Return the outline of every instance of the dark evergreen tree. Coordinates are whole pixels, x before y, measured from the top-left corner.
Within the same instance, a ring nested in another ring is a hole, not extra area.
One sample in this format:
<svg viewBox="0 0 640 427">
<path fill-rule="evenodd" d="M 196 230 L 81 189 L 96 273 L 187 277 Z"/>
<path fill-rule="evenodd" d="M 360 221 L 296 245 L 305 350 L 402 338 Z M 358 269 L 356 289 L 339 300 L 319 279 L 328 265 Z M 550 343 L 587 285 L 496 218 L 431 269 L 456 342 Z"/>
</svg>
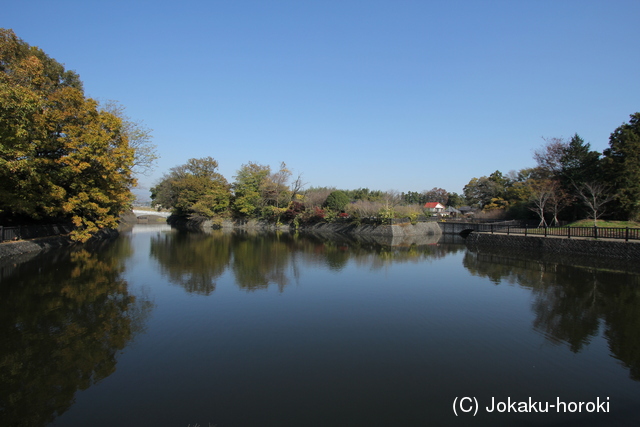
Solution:
<svg viewBox="0 0 640 427">
<path fill-rule="evenodd" d="M 564 148 L 563 153 L 560 159 L 560 178 L 566 188 L 570 189 L 574 186 L 579 186 L 584 182 L 596 180 L 600 175 L 599 167 L 600 153 L 596 151 L 590 151 L 590 143 L 585 143 L 583 139 L 576 133 Z"/>
<path fill-rule="evenodd" d="M 629 219 L 638 219 L 640 215 L 640 111 L 630 116 L 629 123 L 624 123 L 611 134 L 609 142 L 610 147 L 604 151 L 604 170 L 606 181 L 616 190 L 620 207 L 624 216 Z"/>
<path fill-rule="evenodd" d="M 561 186 L 561 190 L 572 200 L 567 200 L 567 208 L 565 211 L 565 218 L 572 220 L 576 220 L 584 215 L 584 207 L 580 193 L 586 183 L 593 184 L 602 180 L 600 157 L 600 152 L 590 150 L 590 144 L 586 142 L 576 133 L 569 142 L 564 145 L 560 159 L 560 167 L 558 179 Z"/>
</svg>

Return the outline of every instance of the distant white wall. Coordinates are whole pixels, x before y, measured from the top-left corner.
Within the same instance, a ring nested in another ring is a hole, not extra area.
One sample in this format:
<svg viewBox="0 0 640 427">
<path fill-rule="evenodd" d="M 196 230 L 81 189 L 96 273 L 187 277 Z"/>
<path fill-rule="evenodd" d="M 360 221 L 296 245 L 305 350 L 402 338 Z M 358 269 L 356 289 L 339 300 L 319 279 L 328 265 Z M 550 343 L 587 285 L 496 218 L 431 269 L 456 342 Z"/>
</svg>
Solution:
<svg viewBox="0 0 640 427">
<path fill-rule="evenodd" d="M 151 215 L 159 216 L 167 218 L 172 214 L 168 212 L 156 212 L 152 211 L 138 210 L 134 209 L 133 212 L 136 216 Z"/>
</svg>

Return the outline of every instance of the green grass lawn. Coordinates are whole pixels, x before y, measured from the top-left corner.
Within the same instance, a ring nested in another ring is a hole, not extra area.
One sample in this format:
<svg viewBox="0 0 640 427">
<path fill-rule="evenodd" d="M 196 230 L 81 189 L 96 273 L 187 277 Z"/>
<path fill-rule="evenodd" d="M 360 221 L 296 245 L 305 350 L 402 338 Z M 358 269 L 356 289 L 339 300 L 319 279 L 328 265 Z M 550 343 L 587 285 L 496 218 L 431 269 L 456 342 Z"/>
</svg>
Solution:
<svg viewBox="0 0 640 427">
<path fill-rule="evenodd" d="M 501 233 L 510 232 L 514 234 L 521 234 L 552 237 L 572 237 L 576 238 L 615 239 L 629 239 L 637 241 L 639 237 L 637 229 L 640 229 L 640 223 L 632 221 L 602 221 L 598 220 L 598 233 L 593 227 L 593 220 L 586 219 L 575 222 L 563 227 L 535 228 L 528 228 L 524 229 L 519 227 L 512 228 L 508 231 L 502 229 L 497 232 Z M 624 228 L 629 227 L 628 233 Z M 570 231 L 567 227 L 571 227 Z"/>
<path fill-rule="evenodd" d="M 623 228 L 627 227 L 632 228 L 640 228 L 640 222 L 630 221 L 617 221 L 597 220 L 597 227 Z M 585 219 L 578 221 L 574 222 L 566 226 L 577 227 L 593 227 L 594 223 L 593 219 Z"/>
</svg>

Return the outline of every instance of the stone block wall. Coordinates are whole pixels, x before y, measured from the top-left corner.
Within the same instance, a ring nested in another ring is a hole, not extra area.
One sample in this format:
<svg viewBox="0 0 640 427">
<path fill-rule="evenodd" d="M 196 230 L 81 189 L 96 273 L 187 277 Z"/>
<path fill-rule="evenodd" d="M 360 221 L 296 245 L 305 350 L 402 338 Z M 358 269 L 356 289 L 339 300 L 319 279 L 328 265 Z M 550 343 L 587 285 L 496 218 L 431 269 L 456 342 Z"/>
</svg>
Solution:
<svg viewBox="0 0 640 427">
<path fill-rule="evenodd" d="M 484 247 L 497 247 L 515 250 L 531 250 L 549 253 L 569 254 L 630 260 L 640 260 L 640 242 L 628 242 L 622 241 L 568 238 L 505 235 L 497 234 L 477 233 L 473 232 L 466 239 L 467 246 L 475 251 Z"/>
</svg>

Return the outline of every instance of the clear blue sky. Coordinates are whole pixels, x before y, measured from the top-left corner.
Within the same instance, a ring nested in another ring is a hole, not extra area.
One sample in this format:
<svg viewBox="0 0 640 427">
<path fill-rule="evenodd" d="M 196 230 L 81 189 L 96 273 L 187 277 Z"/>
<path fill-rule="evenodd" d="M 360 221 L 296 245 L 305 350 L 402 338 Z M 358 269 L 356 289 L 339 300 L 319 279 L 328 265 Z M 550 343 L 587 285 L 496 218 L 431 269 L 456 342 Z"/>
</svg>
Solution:
<svg viewBox="0 0 640 427">
<path fill-rule="evenodd" d="M 220 163 L 220 172 L 231 182 L 239 166 L 250 161 L 269 165 L 276 170 L 282 160 L 310 186 L 408 191 L 419 191 L 440 187 L 460 193 L 471 178 L 533 166 L 532 151 L 544 144 L 542 137 L 569 137 L 577 132 L 599 152 L 607 147 L 609 134 L 640 108 L 640 54 L 640 0 L 379 1 L 321 0 L 203 1 L 23 1 L 4 2 L 0 16 L 0 27 L 12 28 L 21 39 L 41 49 L 80 75 L 87 95 L 100 100 L 116 100 L 126 107 L 128 115 L 152 129 L 160 158 L 154 175 L 140 178 L 141 186 L 148 188 L 168 169 L 195 157 L 213 156 Z"/>
</svg>

